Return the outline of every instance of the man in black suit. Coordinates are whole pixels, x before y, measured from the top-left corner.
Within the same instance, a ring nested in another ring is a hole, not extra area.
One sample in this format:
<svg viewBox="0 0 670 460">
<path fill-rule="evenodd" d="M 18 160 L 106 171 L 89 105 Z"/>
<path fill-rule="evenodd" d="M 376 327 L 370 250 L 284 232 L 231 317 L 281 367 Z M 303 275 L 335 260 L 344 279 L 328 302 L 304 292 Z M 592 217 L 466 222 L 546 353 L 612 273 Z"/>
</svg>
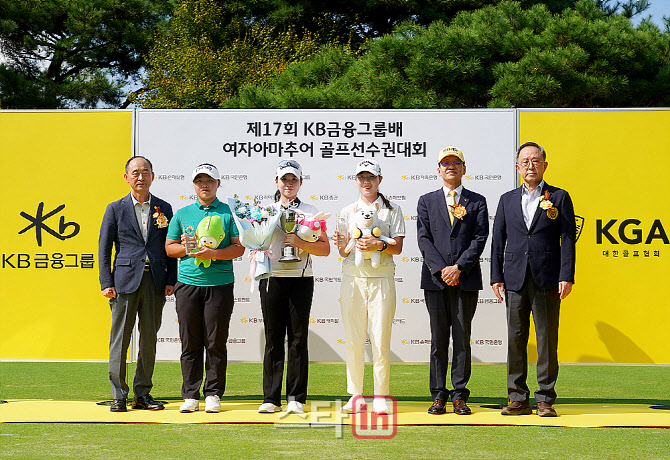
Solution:
<svg viewBox="0 0 670 460">
<path fill-rule="evenodd" d="M 126 356 L 136 316 L 139 316 L 139 350 L 133 388 L 134 396 L 132 407 L 136 409 L 161 410 L 163 405 L 155 401 L 150 395 L 156 350 L 156 340 L 162 317 L 162 311 L 167 296 L 172 295 L 176 277 L 176 260 L 166 256 L 165 243 L 168 223 L 172 216 L 171 205 L 149 194 L 149 189 L 154 177 L 150 160 L 139 156 L 130 159 L 126 164 L 124 178 L 131 188 L 130 194 L 108 205 L 103 218 L 99 240 L 99 271 L 102 294 L 109 299 L 112 316 L 109 353 L 109 377 L 112 384 L 113 401 L 110 410 L 116 412 L 126 412 L 129 388 L 126 382 Z"/>
<path fill-rule="evenodd" d="M 467 415 L 472 413 L 466 403 L 470 393 L 466 387 L 471 373 L 471 350 L 470 346 L 471 322 L 476 310 L 479 292 L 482 288 L 482 278 L 480 260 L 489 233 L 488 212 L 485 197 L 463 188 L 461 181 L 466 169 L 463 153 L 458 147 L 447 147 L 438 153 L 438 173 L 443 181 L 443 187 L 420 197 L 417 206 L 418 218 L 417 229 L 418 245 L 423 256 L 421 285 L 429 315 L 432 339 L 430 361 L 430 389 L 433 403 L 427 412 L 437 415 L 446 413 L 445 405 L 451 396 L 454 413 L 461 415 Z M 450 391 L 446 389 L 450 332 L 452 337 L 453 349 L 451 380 L 454 389 Z"/>
<path fill-rule="evenodd" d="M 517 169 L 523 180 L 523 185 L 501 196 L 494 221 L 492 247 L 491 282 L 495 295 L 501 300 L 504 289 L 507 313 L 508 343 L 507 382 L 509 403 L 502 410 L 502 415 L 523 415 L 532 413 L 529 401 L 530 392 L 527 385 L 527 348 L 531 312 L 535 326 L 538 351 L 537 378 L 539 389 L 535 394 L 538 416 L 557 416 L 553 406 L 556 399 L 555 385 L 559 370 L 557 352 L 560 302 L 571 292 L 574 281 L 576 228 L 573 205 L 568 192 L 544 183 L 543 176 L 548 165 L 544 148 L 533 142 L 526 142 L 517 149 Z"/>
</svg>

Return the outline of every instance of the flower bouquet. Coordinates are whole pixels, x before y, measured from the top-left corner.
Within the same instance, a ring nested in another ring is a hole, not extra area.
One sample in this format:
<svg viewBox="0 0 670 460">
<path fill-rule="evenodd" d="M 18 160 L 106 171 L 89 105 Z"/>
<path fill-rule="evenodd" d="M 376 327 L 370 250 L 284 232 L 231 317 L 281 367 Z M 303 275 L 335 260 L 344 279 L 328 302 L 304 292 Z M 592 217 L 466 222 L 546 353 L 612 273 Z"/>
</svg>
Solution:
<svg viewBox="0 0 670 460">
<path fill-rule="evenodd" d="M 269 249 L 272 241 L 272 237 L 281 214 L 278 210 L 270 206 L 263 208 L 255 198 L 252 203 L 243 203 L 236 194 L 231 198 L 227 198 L 228 204 L 232 212 L 235 223 L 238 230 L 240 243 L 245 247 L 250 249 L 250 278 L 256 281 L 270 276 L 270 259 L 274 257 Z M 250 288 L 253 292 L 253 281 Z"/>
</svg>

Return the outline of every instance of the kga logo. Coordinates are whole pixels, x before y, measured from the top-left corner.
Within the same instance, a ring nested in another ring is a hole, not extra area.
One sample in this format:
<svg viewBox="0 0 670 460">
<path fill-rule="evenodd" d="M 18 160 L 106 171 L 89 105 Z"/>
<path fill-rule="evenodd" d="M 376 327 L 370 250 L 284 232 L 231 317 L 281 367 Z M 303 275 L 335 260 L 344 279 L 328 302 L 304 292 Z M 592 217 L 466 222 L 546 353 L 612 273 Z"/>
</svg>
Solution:
<svg viewBox="0 0 670 460">
<path fill-rule="evenodd" d="M 22 211 L 20 215 L 32 223 L 17 233 L 22 234 L 34 227 L 36 232 L 36 239 L 38 246 L 42 247 L 42 230 L 61 240 L 64 240 L 76 236 L 80 230 L 79 224 L 75 222 L 65 222 L 64 216 L 60 216 L 59 227 L 57 232 L 49 227 L 44 223 L 47 219 L 63 210 L 66 205 L 63 204 L 43 216 L 44 202 L 40 202 L 37 209 L 35 216 L 32 216 Z M 64 234 L 68 227 L 73 227 L 72 231 L 68 235 Z"/>
<path fill-rule="evenodd" d="M 640 226 L 642 221 L 635 219 L 625 219 L 619 223 L 616 234 L 623 243 L 630 244 L 641 244 L 644 239 L 644 244 L 650 244 L 656 239 L 660 240 L 665 244 L 670 244 L 668 238 L 660 220 L 658 219 L 654 220 L 648 231 L 646 231 L 646 237 L 643 238 L 644 231 Z M 603 237 L 608 240 L 610 244 L 619 244 L 619 242 L 613 234 L 615 225 L 618 219 L 611 219 L 603 225 L 603 219 L 596 219 L 596 244 L 603 244 Z"/>
<path fill-rule="evenodd" d="M 386 396 L 386 401 L 391 403 L 390 414 L 378 413 L 357 410 L 351 414 L 352 418 L 351 424 L 353 436 L 358 439 L 392 439 L 397 433 L 397 400 L 391 396 Z M 361 407 L 361 409 L 366 406 L 365 401 L 365 396 L 357 395 L 352 402 L 352 407 L 356 408 Z M 369 398 L 376 398 L 373 396 L 366 396 Z"/>
<path fill-rule="evenodd" d="M 575 216 L 576 230 L 576 240 L 577 242 L 582 232 L 584 224 L 584 218 L 580 216 Z"/>
</svg>

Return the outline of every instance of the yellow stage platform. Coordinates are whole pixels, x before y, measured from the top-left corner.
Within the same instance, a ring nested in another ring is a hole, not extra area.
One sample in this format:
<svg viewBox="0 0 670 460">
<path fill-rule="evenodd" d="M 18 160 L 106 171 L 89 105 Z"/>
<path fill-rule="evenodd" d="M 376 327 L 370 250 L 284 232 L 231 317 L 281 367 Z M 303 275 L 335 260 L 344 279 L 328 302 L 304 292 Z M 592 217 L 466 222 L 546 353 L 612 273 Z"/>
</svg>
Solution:
<svg viewBox="0 0 670 460">
<path fill-rule="evenodd" d="M 221 413 L 204 413 L 204 402 L 200 402 L 200 412 L 179 414 L 180 401 L 169 402 L 163 411 L 130 410 L 125 413 L 111 413 L 108 406 L 89 401 L 17 400 L 10 400 L 5 404 L 0 404 L 0 422 L 5 423 L 174 423 L 269 424 L 301 424 L 350 425 L 353 419 L 354 423 L 391 423 L 397 425 L 510 425 L 579 427 L 659 427 L 670 428 L 670 410 L 654 409 L 648 405 L 628 404 L 595 405 L 591 404 L 559 404 L 555 406 L 559 416 L 555 418 L 541 418 L 536 415 L 514 416 L 502 416 L 499 409 L 470 403 L 473 414 L 469 416 L 458 416 L 452 413 L 437 416 L 428 414 L 426 402 L 401 401 L 397 403 L 396 415 L 388 418 L 374 420 L 372 414 L 357 414 L 358 419 L 340 413 L 341 401 L 307 401 L 304 415 L 288 414 L 281 412 L 273 414 L 257 414 L 259 401 L 222 401 Z"/>
</svg>

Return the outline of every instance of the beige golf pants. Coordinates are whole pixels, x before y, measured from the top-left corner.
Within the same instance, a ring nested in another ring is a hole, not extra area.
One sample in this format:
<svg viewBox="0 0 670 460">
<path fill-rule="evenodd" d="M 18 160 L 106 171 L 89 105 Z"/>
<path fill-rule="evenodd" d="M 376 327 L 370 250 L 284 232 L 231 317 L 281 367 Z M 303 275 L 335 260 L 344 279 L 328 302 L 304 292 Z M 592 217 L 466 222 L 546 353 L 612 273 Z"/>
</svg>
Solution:
<svg viewBox="0 0 670 460">
<path fill-rule="evenodd" d="M 351 394 L 363 394 L 363 384 L 364 372 L 366 332 L 370 339 L 372 352 L 374 387 L 374 395 L 389 395 L 390 359 L 390 342 L 392 326 L 396 308 L 396 298 L 395 283 L 392 277 L 369 278 L 344 275 L 341 282 L 340 301 L 346 344 L 347 391 Z"/>
</svg>

